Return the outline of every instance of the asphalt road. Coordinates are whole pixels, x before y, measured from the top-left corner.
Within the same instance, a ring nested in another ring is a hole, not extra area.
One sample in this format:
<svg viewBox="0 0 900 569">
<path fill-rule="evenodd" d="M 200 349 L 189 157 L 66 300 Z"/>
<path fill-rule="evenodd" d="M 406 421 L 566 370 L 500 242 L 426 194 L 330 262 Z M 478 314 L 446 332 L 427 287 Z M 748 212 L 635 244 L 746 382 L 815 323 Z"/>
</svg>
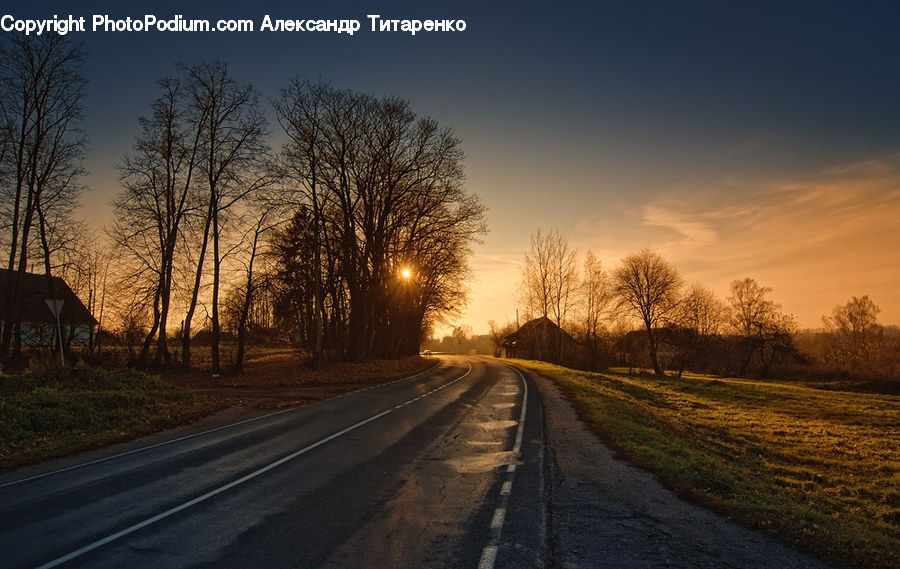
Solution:
<svg viewBox="0 0 900 569">
<path fill-rule="evenodd" d="M 421 375 L 318 403 L 201 432 L 180 433 L 166 440 L 52 471 L 0 477 L 0 565 L 3 569 L 65 567 L 120 568 L 369 567 L 526 568 L 546 565 L 543 440 L 541 410 L 537 392 L 521 374 L 500 362 L 444 356 L 439 366 Z"/>
</svg>

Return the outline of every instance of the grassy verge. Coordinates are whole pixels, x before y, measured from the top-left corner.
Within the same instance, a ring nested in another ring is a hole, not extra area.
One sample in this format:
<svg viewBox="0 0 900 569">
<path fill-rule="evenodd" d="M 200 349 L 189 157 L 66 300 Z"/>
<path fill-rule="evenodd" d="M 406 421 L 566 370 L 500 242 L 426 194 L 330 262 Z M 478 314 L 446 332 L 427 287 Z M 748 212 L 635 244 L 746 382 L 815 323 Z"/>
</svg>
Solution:
<svg viewBox="0 0 900 569">
<path fill-rule="evenodd" d="M 27 372 L 22 374 L 0 376 L 0 470 L 9 470 L 16 467 L 156 432 L 189 422 L 227 405 L 226 401 L 198 395 L 187 389 L 169 384 L 155 377 L 130 370 L 105 371 L 88 368 L 51 369 L 37 373 Z"/>
<path fill-rule="evenodd" d="M 862 393 L 824 391 L 777 381 L 749 381 L 696 376 L 681 378 L 576 371 L 540 362 L 513 361 L 554 381 L 574 403 L 581 417 L 626 458 L 655 472 L 668 486 L 749 526 L 761 529 L 840 566 L 867 568 L 900 568 L 900 397 Z"/>
</svg>

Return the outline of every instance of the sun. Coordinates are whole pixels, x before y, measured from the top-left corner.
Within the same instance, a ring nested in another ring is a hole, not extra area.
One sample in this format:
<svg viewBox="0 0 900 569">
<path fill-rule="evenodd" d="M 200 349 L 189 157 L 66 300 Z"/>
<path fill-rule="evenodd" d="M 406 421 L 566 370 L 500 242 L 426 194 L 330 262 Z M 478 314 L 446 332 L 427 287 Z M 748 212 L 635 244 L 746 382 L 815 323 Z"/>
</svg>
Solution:
<svg viewBox="0 0 900 569">
<path fill-rule="evenodd" d="M 411 271 L 408 269 L 403 269 L 401 273 L 402 277 L 405 279 L 409 279 L 411 275 Z"/>
</svg>

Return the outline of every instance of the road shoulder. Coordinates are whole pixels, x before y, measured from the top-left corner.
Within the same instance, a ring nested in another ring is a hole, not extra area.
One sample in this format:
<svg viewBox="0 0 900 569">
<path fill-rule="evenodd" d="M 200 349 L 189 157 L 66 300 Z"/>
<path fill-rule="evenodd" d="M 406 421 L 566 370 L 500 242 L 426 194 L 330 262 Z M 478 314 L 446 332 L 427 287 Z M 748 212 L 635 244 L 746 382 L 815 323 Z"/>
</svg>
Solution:
<svg viewBox="0 0 900 569">
<path fill-rule="evenodd" d="M 554 568 L 631 568 L 660 567 L 691 568 L 754 568 L 763 566 L 820 569 L 826 567 L 816 560 L 796 552 L 761 533 L 741 527 L 725 518 L 681 499 L 663 486 L 655 476 L 631 465 L 620 458 L 581 422 L 572 406 L 550 380 L 532 372 L 528 372 L 540 394 L 544 410 L 545 449 L 549 463 L 548 492 L 550 519 L 549 540 Z"/>
</svg>

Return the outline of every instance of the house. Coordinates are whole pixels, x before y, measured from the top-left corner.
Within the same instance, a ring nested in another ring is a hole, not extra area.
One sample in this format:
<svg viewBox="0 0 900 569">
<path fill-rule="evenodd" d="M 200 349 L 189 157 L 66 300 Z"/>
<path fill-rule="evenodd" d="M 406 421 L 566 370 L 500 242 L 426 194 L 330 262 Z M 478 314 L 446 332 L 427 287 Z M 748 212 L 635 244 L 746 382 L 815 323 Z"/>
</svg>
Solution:
<svg viewBox="0 0 900 569">
<path fill-rule="evenodd" d="M 541 317 L 529 321 L 522 325 L 518 330 L 507 336 L 501 346 L 501 356 L 509 358 L 517 358 L 538 360 L 556 363 L 569 363 L 579 355 L 580 347 L 576 341 L 567 333 L 546 317 Z"/>
<path fill-rule="evenodd" d="M 31 347 L 54 346 L 56 342 L 57 318 L 50 306 L 62 301 L 59 320 L 64 342 L 68 345 L 77 344 L 87 345 L 90 341 L 93 328 L 97 323 L 90 312 L 62 278 L 30 273 L 19 274 L 15 271 L 0 269 L 0 333 L 4 333 L 8 330 L 14 330 L 16 323 L 20 323 L 21 337 L 21 345 Z M 20 278 L 17 295 L 13 297 L 15 278 Z"/>
</svg>

